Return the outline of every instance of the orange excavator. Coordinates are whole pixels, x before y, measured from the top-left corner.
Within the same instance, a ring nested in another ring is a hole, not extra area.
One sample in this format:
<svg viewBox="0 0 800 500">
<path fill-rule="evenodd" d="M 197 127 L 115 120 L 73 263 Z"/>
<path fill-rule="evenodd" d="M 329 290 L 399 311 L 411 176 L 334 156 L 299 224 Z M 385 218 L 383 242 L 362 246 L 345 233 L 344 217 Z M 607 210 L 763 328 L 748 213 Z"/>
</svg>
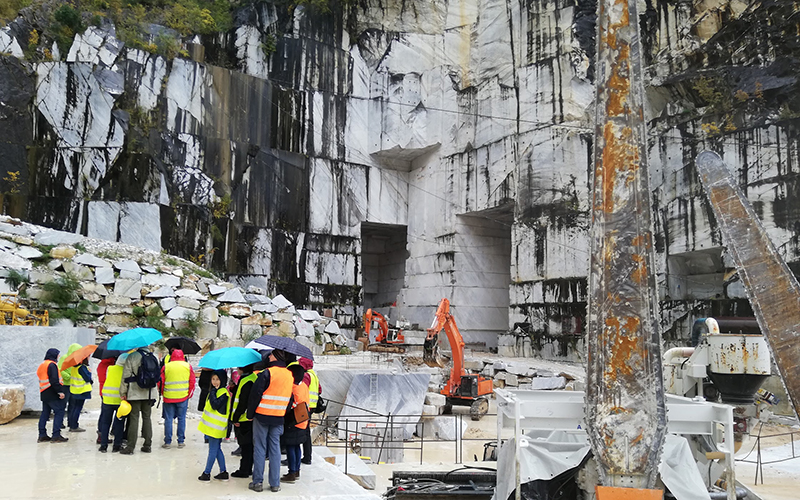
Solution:
<svg viewBox="0 0 800 500">
<path fill-rule="evenodd" d="M 461 406 L 470 406 L 470 413 L 472 420 L 480 420 L 488 411 L 490 405 L 486 396 L 493 393 L 493 381 L 476 374 L 469 374 L 464 368 L 464 348 L 465 344 L 456 324 L 454 317 L 450 313 L 450 304 L 448 299 L 443 298 L 438 306 L 434 320 L 425 340 L 424 347 L 423 360 L 427 365 L 435 367 L 443 367 L 444 363 L 438 353 L 438 335 L 444 329 L 450 344 L 452 353 L 452 366 L 449 379 L 440 393 L 447 397 L 447 410 L 454 405 Z"/>
<path fill-rule="evenodd" d="M 376 344 L 405 344 L 405 339 L 401 329 L 390 329 L 387 319 L 380 313 L 369 308 L 364 315 L 364 332 L 368 337 L 374 320 L 378 325 L 379 332 L 375 340 Z"/>
</svg>

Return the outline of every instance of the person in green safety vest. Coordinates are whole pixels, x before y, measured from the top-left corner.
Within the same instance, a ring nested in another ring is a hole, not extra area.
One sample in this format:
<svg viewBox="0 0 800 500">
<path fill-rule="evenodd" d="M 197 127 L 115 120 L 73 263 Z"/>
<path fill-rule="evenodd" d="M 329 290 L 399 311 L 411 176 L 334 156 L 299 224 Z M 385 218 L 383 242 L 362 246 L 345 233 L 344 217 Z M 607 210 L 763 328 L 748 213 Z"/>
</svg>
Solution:
<svg viewBox="0 0 800 500">
<path fill-rule="evenodd" d="M 215 370 L 211 378 L 211 386 L 201 418 L 198 429 L 208 437 L 209 448 L 207 462 L 204 472 L 197 478 L 201 481 L 210 481 L 210 474 L 215 461 L 219 464 L 220 472 L 213 478 L 219 480 L 228 480 L 229 476 L 221 446 L 222 441 L 228 433 L 228 421 L 230 413 L 231 403 L 230 396 L 226 388 L 227 376 L 225 370 Z"/>
<path fill-rule="evenodd" d="M 70 383 L 71 405 L 68 411 L 68 420 L 69 432 L 83 432 L 86 430 L 79 426 L 79 422 L 80 414 L 87 399 L 91 399 L 92 385 L 93 381 L 89 367 L 87 358 L 79 365 L 70 368 Z"/>
<path fill-rule="evenodd" d="M 72 401 L 73 399 L 70 392 L 70 381 L 71 367 L 67 367 L 63 366 L 63 359 L 70 355 L 82 347 L 79 343 L 73 343 L 68 348 L 67 352 L 58 359 L 58 364 L 65 392 L 65 403 L 66 407 L 65 412 L 65 419 L 68 420 L 72 406 Z M 62 430 L 64 427 L 62 424 Z"/>
<path fill-rule="evenodd" d="M 241 449 L 239 469 L 232 473 L 231 477 L 246 478 L 251 476 L 253 467 L 253 420 L 247 418 L 247 409 L 252 387 L 257 375 L 254 371 L 255 363 L 238 369 L 240 377 L 236 390 L 232 407 L 230 420 L 238 443 Z"/>
</svg>

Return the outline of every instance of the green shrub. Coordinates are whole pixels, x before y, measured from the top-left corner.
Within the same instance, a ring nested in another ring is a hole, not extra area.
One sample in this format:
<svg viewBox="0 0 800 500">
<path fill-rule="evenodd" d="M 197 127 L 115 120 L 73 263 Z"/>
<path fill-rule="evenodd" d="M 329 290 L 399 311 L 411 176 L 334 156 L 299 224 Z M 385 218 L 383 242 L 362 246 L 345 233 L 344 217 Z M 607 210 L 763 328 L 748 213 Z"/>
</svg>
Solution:
<svg viewBox="0 0 800 500">
<path fill-rule="evenodd" d="M 145 314 L 145 310 L 143 307 L 137 306 L 132 308 L 132 313 L 135 317 L 140 318 L 144 316 Z"/>
<path fill-rule="evenodd" d="M 55 280 L 41 285 L 44 292 L 43 299 L 47 302 L 51 303 L 63 308 L 78 299 L 78 291 L 80 288 L 80 281 L 74 274 L 66 273 Z"/>
<path fill-rule="evenodd" d="M 181 336 L 190 338 L 194 338 L 197 336 L 199 328 L 202 323 L 199 313 L 194 313 L 184 317 L 184 319 L 177 321 L 182 321 L 182 325 L 178 328 L 172 328 L 170 333 L 176 336 Z"/>
<path fill-rule="evenodd" d="M 26 285 L 30 283 L 29 277 L 26 273 L 13 269 L 9 269 L 5 281 L 14 291 L 18 291 L 22 285 Z"/>
<path fill-rule="evenodd" d="M 352 354 L 352 352 L 350 348 L 346 346 L 342 346 L 339 351 L 339 353 L 343 355 L 347 355 Z"/>
</svg>

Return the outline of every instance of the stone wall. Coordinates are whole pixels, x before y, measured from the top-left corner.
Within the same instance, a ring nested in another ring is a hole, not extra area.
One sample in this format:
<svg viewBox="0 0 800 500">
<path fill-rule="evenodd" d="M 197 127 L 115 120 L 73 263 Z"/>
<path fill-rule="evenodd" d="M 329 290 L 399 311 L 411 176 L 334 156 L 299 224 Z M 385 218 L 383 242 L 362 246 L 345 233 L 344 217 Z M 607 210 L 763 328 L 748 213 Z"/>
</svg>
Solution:
<svg viewBox="0 0 800 500">
<path fill-rule="evenodd" d="M 43 360 L 46 352 L 49 348 L 57 348 L 62 354 L 66 353 L 70 344 L 75 343 L 86 345 L 95 343 L 95 330 L 87 328 L 51 327 L 17 326 L 0 326 L 0 384 L 22 384 L 25 388 L 25 403 L 22 411 L 41 411 L 41 402 L 39 396 L 39 385 L 36 370 Z"/>
<path fill-rule="evenodd" d="M 289 12 L 266 1 L 242 9 L 230 34 L 193 39 L 205 48 L 173 61 L 125 47 L 109 32 L 93 28 L 79 35 L 63 61 L 28 63 L 11 28 L 2 32 L 7 54 L 0 59 L 0 99 L 9 110 L 0 121 L 10 140 L 0 146 L 10 169 L 21 171 L 23 189 L 3 196 L 5 212 L 51 227 L 121 241 L 196 259 L 245 286 L 257 286 L 307 308 L 332 309 L 345 325 L 356 326 L 364 308 L 396 304 L 391 317 L 427 326 L 441 297 L 449 298 L 467 341 L 495 347 L 497 334 L 512 333 L 498 343 L 514 352 L 538 351 L 549 357 L 582 358 L 586 307 L 594 86 L 594 0 L 367 0 L 327 14 L 299 8 Z M 682 344 L 695 317 L 710 315 L 747 315 L 751 312 L 724 252 L 692 166 L 693 157 L 705 147 L 717 150 L 733 168 L 785 259 L 795 268 L 800 260 L 796 178 L 800 155 L 796 122 L 800 112 L 796 86 L 797 35 L 788 5 L 773 2 L 748 8 L 724 1 L 688 5 L 665 1 L 647 4 L 640 18 L 647 79 L 650 166 L 663 328 L 668 344 Z M 406 230 L 390 260 L 405 260 L 402 277 L 393 269 L 385 284 L 375 287 L 374 241 L 364 241 L 364 223 Z M 275 53 L 265 53 L 263 43 L 279 32 Z"/>
</svg>

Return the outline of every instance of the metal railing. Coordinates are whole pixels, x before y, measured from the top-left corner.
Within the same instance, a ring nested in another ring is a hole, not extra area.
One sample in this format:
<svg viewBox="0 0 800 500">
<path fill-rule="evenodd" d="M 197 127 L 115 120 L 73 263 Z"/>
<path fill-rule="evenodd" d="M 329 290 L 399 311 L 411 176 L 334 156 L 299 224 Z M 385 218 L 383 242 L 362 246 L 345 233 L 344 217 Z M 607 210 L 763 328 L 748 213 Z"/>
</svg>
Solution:
<svg viewBox="0 0 800 500">
<path fill-rule="evenodd" d="M 461 430 L 467 428 L 464 424 L 464 417 L 471 418 L 468 414 L 456 413 L 445 415 L 401 414 L 384 414 L 368 409 L 328 399 L 328 408 L 333 404 L 363 412 L 364 415 L 333 416 L 323 413 L 321 418 L 313 423 L 323 428 L 325 439 L 325 446 L 332 450 L 343 449 L 346 471 L 349 451 L 361 456 L 359 445 L 365 442 L 380 441 L 378 458 L 368 457 L 376 463 L 381 463 L 384 453 L 388 454 L 392 450 L 419 452 L 419 463 L 424 464 L 425 444 L 438 443 L 453 443 L 454 464 L 464 463 L 464 442 L 481 442 L 494 444 L 498 441 L 495 436 L 484 438 L 461 437 Z M 451 440 L 425 436 L 426 418 L 452 418 L 455 439 Z M 411 439 L 393 439 L 392 435 L 398 429 L 410 425 L 418 426 Z M 344 439 L 336 438 L 332 440 L 332 434 L 339 436 L 343 431 Z M 486 416 L 496 416 L 496 414 L 487 414 Z M 376 431 L 370 431 L 370 426 Z"/>
<path fill-rule="evenodd" d="M 800 458 L 798 451 L 795 446 L 794 439 L 794 435 L 800 435 L 800 431 L 793 431 L 781 433 L 766 435 L 761 434 L 763 427 L 763 422 L 760 422 L 758 433 L 755 437 L 755 442 L 752 448 L 745 456 L 740 459 L 736 459 L 737 462 L 755 464 L 756 468 L 754 480 L 754 485 L 758 483 L 759 474 L 761 478 L 761 484 L 764 484 L 763 466 L 778 463 L 784 462 L 795 459 Z M 784 458 L 766 461 L 762 459 L 762 450 L 761 441 L 767 439 L 773 439 L 785 436 L 790 436 L 791 450 L 791 456 Z M 756 460 L 751 460 L 746 459 L 755 451 L 756 453 Z"/>
</svg>

